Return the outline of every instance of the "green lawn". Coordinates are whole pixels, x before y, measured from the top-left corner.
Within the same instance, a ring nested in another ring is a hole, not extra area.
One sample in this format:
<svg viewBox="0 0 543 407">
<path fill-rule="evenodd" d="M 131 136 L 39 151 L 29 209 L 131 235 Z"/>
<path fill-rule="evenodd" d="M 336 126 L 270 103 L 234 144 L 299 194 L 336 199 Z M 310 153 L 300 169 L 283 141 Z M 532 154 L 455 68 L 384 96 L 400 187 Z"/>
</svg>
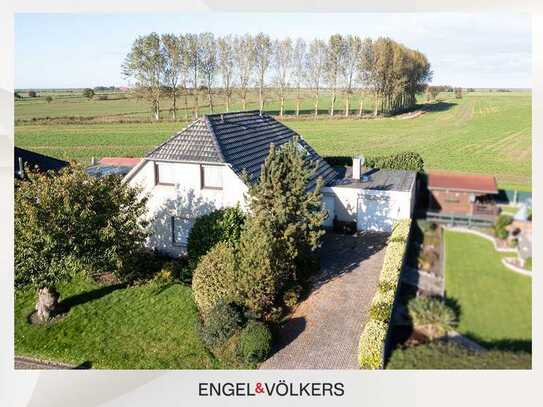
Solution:
<svg viewBox="0 0 543 407">
<path fill-rule="evenodd" d="M 283 121 L 297 131 L 323 156 L 352 156 L 360 153 L 368 155 L 387 154 L 407 150 L 419 152 L 423 156 L 427 169 L 438 169 L 470 172 L 496 175 L 501 187 L 531 190 L 531 92 L 510 92 L 506 93 L 478 93 L 468 94 L 462 99 L 449 99 L 437 106 L 444 110 L 431 111 L 416 119 L 330 119 L 324 116 L 317 120 L 288 118 Z M 58 124 L 19 125 L 15 129 L 16 145 L 61 158 L 89 161 L 92 156 L 98 157 L 111 155 L 140 156 L 186 125 L 183 121 L 155 123 Z M 79 102 L 91 113 L 94 105 L 104 104 L 127 103 L 122 101 Z M 307 99 L 302 107 L 309 108 L 311 100 Z M 268 107 L 277 107 L 275 102 Z"/>
<path fill-rule="evenodd" d="M 478 236 L 450 231 L 445 231 L 445 273 L 446 297 L 459 306 L 460 312 L 458 331 L 477 340 L 490 347 L 517 348 L 527 349 L 530 345 L 532 333 L 531 320 L 531 278 L 513 272 L 501 265 L 501 259 L 504 255 L 497 253 L 494 249 L 492 243 Z"/>
<path fill-rule="evenodd" d="M 514 352 L 493 350 L 481 353 L 476 353 L 456 345 L 439 343 L 434 343 L 403 349 L 398 349 L 393 352 L 386 368 L 389 369 L 501 369 L 531 369 L 531 354 L 524 352 Z"/>
<path fill-rule="evenodd" d="M 129 369 L 205 369 L 221 367 L 218 361 L 205 349 L 196 332 L 197 310 L 189 287 L 180 284 L 162 285 L 154 283 L 114 290 L 107 287 L 101 287 L 92 281 L 78 279 L 59 287 L 61 299 L 73 305 L 65 316 L 47 325 L 30 325 L 26 319 L 35 307 L 35 290 L 17 291 L 15 303 L 15 354 L 77 364 L 87 363 L 94 368 Z"/>
</svg>

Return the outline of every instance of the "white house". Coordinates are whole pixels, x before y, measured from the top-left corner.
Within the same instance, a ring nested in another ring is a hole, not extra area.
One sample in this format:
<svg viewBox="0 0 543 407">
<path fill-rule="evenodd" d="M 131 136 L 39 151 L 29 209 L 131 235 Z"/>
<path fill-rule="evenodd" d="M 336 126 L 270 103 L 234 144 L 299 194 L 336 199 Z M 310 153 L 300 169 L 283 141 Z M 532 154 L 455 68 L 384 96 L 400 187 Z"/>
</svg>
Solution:
<svg viewBox="0 0 543 407">
<path fill-rule="evenodd" d="M 246 174 L 250 182 L 257 181 L 271 143 L 278 146 L 292 139 L 297 133 L 268 115 L 253 111 L 208 115 L 196 121 L 151 151 L 126 176 L 124 181 L 141 187 L 149 196 L 148 207 L 153 230 L 147 246 L 176 257 L 185 252 L 188 234 L 195 218 L 218 208 L 240 205 L 244 207 L 244 194 L 248 188 L 241 179 L 242 172 Z M 416 173 L 406 171 L 376 170 L 362 170 L 360 159 L 354 158 L 355 171 L 338 172 L 322 159 L 299 135 L 299 146 L 307 153 L 307 159 L 317 162 L 317 171 L 310 181 L 311 189 L 319 176 L 324 180 L 323 203 L 329 214 L 324 226 L 331 226 L 334 219 L 357 222 L 357 230 L 376 230 L 389 231 L 394 220 L 410 217 L 412 213 Z"/>
</svg>

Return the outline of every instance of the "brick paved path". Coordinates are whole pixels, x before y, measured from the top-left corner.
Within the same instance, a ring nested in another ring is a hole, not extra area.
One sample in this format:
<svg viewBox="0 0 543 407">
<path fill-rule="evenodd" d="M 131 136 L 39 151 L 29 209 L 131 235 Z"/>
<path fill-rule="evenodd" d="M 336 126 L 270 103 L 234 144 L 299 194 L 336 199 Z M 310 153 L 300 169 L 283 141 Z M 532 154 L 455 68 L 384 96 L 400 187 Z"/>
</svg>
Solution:
<svg viewBox="0 0 543 407">
<path fill-rule="evenodd" d="M 358 369 L 357 355 L 359 338 L 368 317 L 370 303 L 376 290 L 379 276 L 383 261 L 386 244 L 387 234 L 372 232 L 367 232 L 354 236 L 350 236 L 327 233 L 323 245 L 321 263 L 321 273 L 315 279 L 312 291 L 308 298 L 299 305 L 292 316 L 279 330 L 278 344 L 274 354 L 260 366 L 264 369 Z"/>
</svg>

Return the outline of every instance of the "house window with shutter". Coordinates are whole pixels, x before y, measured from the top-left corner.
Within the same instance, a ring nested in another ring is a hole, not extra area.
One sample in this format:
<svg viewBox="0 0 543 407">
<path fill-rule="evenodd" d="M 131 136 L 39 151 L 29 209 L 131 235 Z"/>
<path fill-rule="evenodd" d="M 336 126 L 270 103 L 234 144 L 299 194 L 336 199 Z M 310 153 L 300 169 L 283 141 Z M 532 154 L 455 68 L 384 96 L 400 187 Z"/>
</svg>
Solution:
<svg viewBox="0 0 543 407">
<path fill-rule="evenodd" d="M 175 174 L 176 170 L 175 164 L 171 163 L 167 163 L 155 162 L 155 185 L 169 185 L 171 186 L 176 184 L 176 178 Z"/>
<path fill-rule="evenodd" d="M 205 165 L 201 165 L 201 189 L 223 189 L 223 166 Z"/>
</svg>

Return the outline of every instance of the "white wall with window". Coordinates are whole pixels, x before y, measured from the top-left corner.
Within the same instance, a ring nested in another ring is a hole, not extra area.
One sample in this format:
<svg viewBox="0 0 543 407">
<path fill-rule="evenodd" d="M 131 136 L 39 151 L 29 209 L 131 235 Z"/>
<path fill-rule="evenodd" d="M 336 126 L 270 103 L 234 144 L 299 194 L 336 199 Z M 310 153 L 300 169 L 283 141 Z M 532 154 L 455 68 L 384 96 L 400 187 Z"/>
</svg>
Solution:
<svg viewBox="0 0 543 407">
<path fill-rule="evenodd" d="M 181 162 L 154 161 L 149 160 L 142 163 L 132 174 L 128 174 L 126 180 L 130 185 L 142 187 L 144 193 L 148 195 L 148 216 L 151 222 L 152 234 L 146 246 L 175 257 L 186 253 L 186 241 L 191 228 L 196 218 L 215 209 L 239 205 L 244 206 L 244 194 L 247 188 L 238 176 L 228 165 Z"/>
</svg>

